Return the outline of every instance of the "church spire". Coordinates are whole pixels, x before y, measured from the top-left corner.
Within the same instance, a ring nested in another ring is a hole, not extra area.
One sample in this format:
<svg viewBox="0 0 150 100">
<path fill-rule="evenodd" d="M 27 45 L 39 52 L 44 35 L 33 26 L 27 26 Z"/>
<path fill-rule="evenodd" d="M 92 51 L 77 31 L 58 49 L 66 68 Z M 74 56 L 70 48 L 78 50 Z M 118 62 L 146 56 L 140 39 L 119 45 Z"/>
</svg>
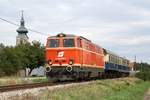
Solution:
<svg viewBox="0 0 150 100">
<path fill-rule="evenodd" d="M 24 26 L 25 22 L 24 21 L 23 14 L 23 10 L 21 11 L 22 13 L 20 24 L 22 26 Z"/>
<path fill-rule="evenodd" d="M 22 13 L 20 22 L 20 26 L 17 30 L 17 32 L 21 34 L 26 33 L 24 34 L 28 33 L 28 31 L 25 27 L 25 23 L 23 15 L 23 10 Z"/>
</svg>

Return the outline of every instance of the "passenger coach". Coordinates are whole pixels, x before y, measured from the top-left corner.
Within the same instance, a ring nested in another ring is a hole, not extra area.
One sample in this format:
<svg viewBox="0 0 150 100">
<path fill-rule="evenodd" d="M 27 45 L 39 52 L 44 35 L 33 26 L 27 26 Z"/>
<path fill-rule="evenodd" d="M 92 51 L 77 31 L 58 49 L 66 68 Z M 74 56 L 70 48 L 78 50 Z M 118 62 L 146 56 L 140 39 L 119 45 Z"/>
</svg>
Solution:
<svg viewBox="0 0 150 100">
<path fill-rule="evenodd" d="M 105 62 L 105 76 L 111 77 L 115 77 L 128 76 L 130 72 L 131 68 L 129 66 L 130 63 L 129 60 L 128 60 L 125 58 L 121 57 L 116 54 L 113 53 L 108 50 L 104 49 L 105 60 L 104 58 Z"/>
</svg>

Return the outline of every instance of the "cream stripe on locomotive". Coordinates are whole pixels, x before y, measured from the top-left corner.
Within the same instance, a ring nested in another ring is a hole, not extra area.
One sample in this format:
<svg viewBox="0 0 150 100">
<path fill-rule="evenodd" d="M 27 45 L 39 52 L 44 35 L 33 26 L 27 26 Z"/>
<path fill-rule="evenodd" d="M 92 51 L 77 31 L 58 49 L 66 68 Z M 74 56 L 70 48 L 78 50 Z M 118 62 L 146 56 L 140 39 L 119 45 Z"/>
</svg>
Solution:
<svg viewBox="0 0 150 100">
<path fill-rule="evenodd" d="M 94 65 L 82 64 L 74 64 L 71 66 L 78 66 L 83 67 L 81 66 L 86 67 L 92 67 L 99 68 L 103 68 L 105 66 L 98 66 Z M 53 66 L 51 67 L 55 66 L 59 66 L 61 65 L 59 64 L 54 64 L 50 66 Z M 61 66 L 68 66 L 68 64 L 62 64 Z"/>
<path fill-rule="evenodd" d="M 101 54 L 88 50 L 82 48 L 74 47 L 68 48 L 64 47 L 66 48 L 60 47 L 58 48 L 46 48 L 46 50 L 57 50 L 61 49 L 65 50 L 68 49 L 66 50 L 71 49 L 77 49 L 89 52 L 99 55 L 103 56 L 105 55 Z"/>
</svg>

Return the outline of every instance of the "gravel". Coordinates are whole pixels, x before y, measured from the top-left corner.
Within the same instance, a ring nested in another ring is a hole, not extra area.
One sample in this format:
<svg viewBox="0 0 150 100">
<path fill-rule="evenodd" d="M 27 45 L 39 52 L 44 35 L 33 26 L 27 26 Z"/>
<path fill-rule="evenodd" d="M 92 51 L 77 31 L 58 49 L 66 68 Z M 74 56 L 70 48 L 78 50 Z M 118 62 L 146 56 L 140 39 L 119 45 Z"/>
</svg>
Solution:
<svg viewBox="0 0 150 100">
<path fill-rule="evenodd" d="M 150 88 L 145 95 L 144 98 L 144 100 L 150 100 Z"/>
</svg>

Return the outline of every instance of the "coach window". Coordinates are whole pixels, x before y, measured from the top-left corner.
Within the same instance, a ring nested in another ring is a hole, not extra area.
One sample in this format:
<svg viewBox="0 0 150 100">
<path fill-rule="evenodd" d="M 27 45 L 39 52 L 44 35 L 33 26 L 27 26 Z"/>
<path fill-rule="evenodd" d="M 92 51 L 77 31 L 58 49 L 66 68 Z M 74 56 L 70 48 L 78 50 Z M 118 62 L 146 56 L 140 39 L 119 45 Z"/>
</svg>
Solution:
<svg viewBox="0 0 150 100">
<path fill-rule="evenodd" d="M 74 45 L 74 39 L 63 39 L 63 46 L 66 47 L 74 47 L 75 43 Z"/>
<path fill-rule="evenodd" d="M 57 39 L 51 39 L 49 40 L 50 44 L 49 42 L 49 47 L 54 48 L 59 47 L 59 40 Z"/>
</svg>

